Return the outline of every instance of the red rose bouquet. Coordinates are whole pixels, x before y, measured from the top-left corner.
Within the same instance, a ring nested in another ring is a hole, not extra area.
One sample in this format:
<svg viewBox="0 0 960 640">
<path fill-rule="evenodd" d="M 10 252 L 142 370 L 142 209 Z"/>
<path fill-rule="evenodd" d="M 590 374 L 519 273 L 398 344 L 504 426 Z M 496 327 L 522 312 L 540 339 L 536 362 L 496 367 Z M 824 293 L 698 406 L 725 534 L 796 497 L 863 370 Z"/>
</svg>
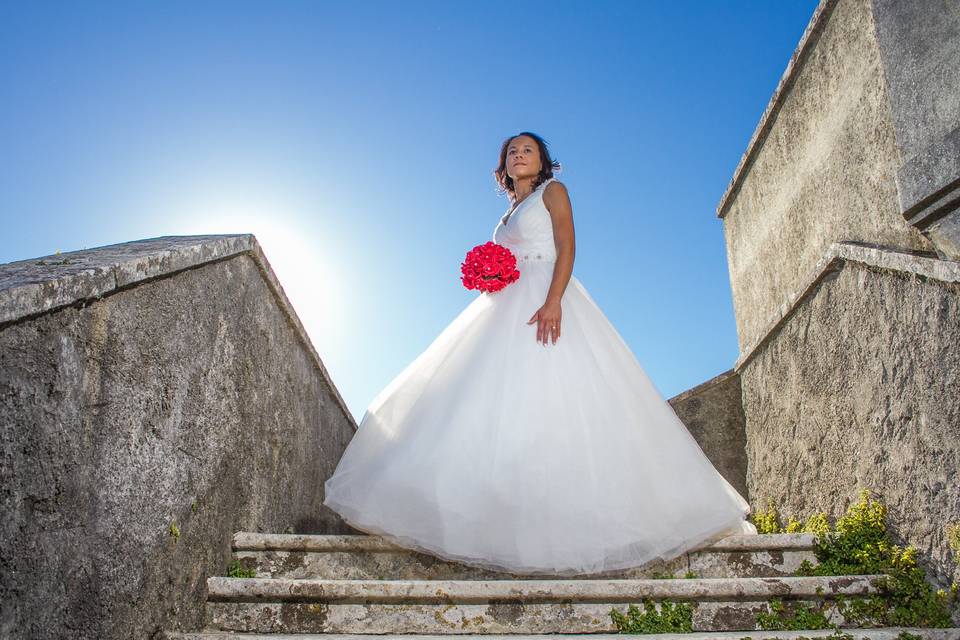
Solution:
<svg viewBox="0 0 960 640">
<path fill-rule="evenodd" d="M 520 273 L 516 268 L 516 256 L 506 247 L 496 243 L 489 241 L 481 245 L 477 245 L 467 253 L 464 261 L 461 265 L 462 283 L 468 289 L 474 289 L 490 293 L 498 291 L 519 279 Z"/>
</svg>

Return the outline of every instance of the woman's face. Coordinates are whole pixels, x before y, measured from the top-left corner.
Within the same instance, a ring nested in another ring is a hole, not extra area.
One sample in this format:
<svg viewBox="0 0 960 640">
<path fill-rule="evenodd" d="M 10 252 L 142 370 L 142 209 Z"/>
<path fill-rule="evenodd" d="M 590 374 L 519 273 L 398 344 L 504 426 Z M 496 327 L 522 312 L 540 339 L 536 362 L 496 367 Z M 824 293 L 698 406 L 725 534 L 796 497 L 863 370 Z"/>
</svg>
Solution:
<svg viewBox="0 0 960 640">
<path fill-rule="evenodd" d="M 522 135 L 515 138 L 509 143 L 506 155 L 506 166 L 507 174 L 514 180 L 536 177 L 542 168 L 538 146 L 534 139 L 526 135 Z"/>
</svg>

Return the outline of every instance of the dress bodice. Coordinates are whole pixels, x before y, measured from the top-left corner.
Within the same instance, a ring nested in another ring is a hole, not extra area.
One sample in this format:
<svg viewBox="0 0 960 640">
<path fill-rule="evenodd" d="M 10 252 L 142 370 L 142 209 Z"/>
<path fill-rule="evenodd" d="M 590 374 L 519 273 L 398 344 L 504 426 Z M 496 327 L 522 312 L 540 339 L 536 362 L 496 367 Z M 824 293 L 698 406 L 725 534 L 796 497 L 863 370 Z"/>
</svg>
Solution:
<svg viewBox="0 0 960 640">
<path fill-rule="evenodd" d="M 551 217 L 543 201 L 543 194 L 547 185 L 556 179 L 552 177 L 542 183 L 510 212 L 506 212 L 494 229 L 492 241 L 510 249 L 520 262 L 528 259 L 547 260 L 556 260 L 556 250 Z"/>
</svg>

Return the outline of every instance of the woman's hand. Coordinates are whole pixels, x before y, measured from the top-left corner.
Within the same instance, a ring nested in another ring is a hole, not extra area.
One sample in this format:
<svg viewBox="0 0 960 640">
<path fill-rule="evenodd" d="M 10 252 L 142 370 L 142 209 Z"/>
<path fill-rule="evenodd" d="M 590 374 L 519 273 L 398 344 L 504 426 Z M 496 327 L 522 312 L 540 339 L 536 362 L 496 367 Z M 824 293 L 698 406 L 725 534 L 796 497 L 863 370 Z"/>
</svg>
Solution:
<svg viewBox="0 0 960 640">
<path fill-rule="evenodd" d="M 547 300 L 544 304 L 531 318 L 527 324 L 538 321 L 537 335 L 536 338 L 538 342 L 542 341 L 545 347 L 551 336 L 554 345 L 560 334 L 561 308 L 561 303 L 557 300 Z"/>
</svg>

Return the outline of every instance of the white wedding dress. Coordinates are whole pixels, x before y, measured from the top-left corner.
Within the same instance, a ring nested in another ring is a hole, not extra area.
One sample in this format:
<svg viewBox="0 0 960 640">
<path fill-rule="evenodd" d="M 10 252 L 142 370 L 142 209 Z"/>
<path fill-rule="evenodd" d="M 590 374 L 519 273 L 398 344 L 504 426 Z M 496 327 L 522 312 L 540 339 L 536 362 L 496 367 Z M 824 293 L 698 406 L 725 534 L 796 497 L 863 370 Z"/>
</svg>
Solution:
<svg viewBox="0 0 960 640">
<path fill-rule="evenodd" d="M 482 568 L 511 572 L 567 576 L 640 566 L 654 560 L 673 558 L 702 544 L 734 533 L 756 533 L 756 528 L 745 519 L 751 507 L 716 470 L 670 406 L 657 391 L 632 352 L 577 278 L 572 276 L 562 297 L 560 338 L 544 346 L 536 340 L 537 323 L 526 323 L 545 301 L 556 256 L 550 215 L 541 198 L 550 178 L 529 195 L 494 231 L 493 241 L 508 247 L 517 256 L 520 279 L 496 293 L 481 293 L 371 402 L 332 476 L 325 483 L 325 503 L 352 526 L 408 548 Z"/>
</svg>

